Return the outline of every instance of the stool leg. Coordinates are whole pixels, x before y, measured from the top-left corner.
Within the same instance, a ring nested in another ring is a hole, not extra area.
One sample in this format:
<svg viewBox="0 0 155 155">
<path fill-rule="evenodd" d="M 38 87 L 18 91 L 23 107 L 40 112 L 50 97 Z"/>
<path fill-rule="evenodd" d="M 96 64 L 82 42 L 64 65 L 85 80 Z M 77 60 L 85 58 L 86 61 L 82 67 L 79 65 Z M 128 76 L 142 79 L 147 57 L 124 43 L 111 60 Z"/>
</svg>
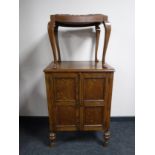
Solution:
<svg viewBox="0 0 155 155">
<path fill-rule="evenodd" d="M 97 25 L 95 26 L 96 32 L 96 41 L 95 54 L 95 62 L 96 62 L 100 61 L 97 59 L 97 55 L 99 42 L 100 33 L 100 29 L 99 25 Z"/>
<path fill-rule="evenodd" d="M 103 50 L 102 63 L 103 69 L 105 66 L 105 58 L 108 45 L 111 31 L 111 24 L 107 21 L 106 21 L 102 24 L 104 24 L 105 32 L 104 45 Z"/>
</svg>

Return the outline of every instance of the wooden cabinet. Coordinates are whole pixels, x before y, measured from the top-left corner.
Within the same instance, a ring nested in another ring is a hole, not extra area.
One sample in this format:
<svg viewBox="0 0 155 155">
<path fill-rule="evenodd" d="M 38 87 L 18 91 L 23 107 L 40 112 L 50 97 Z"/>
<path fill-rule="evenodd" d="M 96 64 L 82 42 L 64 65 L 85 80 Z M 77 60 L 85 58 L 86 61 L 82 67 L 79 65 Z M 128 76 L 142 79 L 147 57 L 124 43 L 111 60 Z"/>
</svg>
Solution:
<svg viewBox="0 0 155 155">
<path fill-rule="evenodd" d="M 76 130 L 85 131 L 104 131 L 104 137 L 107 133 L 109 134 L 110 113 L 111 101 L 112 87 L 113 75 L 114 69 L 108 65 L 107 68 L 102 68 L 102 63 L 100 62 L 94 63 L 96 62 L 62 62 L 57 64 L 57 69 L 53 68 L 54 63 L 52 63 L 44 70 L 45 72 L 47 91 L 48 102 L 50 130 L 51 130 L 50 138 L 53 142 L 56 137 L 56 131 L 78 131 Z M 84 70 L 81 66 L 82 63 L 85 67 Z M 108 143 L 109 135 L 106 141 Z M 66 66 L 71 66 L 67 69 Z"/>
<path fill-rule="evenodd" d="M 107 19 L 109 18 L 104 15 L 73 15 L 52 15 L 51 20 L 48 24 L 48 31 L 51 44 L 53 52 L 54 61 L 47 66 L 44 71 L 45 73 L 46 84 L 48 104 L 50 135 L 49 137 L 52 143 L 56 140 L 56 131 L 103 131 L 104 133 L 105 144 L 107 144 L 110 137 L 110 133 L 109 129 L 110 123 L 110 116 L 111 102 L 112 90 L 113 76 L 114 70 L 112 67 L 105 63 L 105 57 L 111 29 L 110 24 Z M 76 27 L 95 26 L 96 32 L 96 40 L 95 57 L 95 61 L 61 61 L 60 51 L 58 41 L 58 34 L 57 36 L 59 26 Z M 98 45 L 100 30 L 99 24 L 103 23 L 105 28 L 105 37 L 104 44 L 102 61 L 98 61 L 97 56 Z"/>
</svg>

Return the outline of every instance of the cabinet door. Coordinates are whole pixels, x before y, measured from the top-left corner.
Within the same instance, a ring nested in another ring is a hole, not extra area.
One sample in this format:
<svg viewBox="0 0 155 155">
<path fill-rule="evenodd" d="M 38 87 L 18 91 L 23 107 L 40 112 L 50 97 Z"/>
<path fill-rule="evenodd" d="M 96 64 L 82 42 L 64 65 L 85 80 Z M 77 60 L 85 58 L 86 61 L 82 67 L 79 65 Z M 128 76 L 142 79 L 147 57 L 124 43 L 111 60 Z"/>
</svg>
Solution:
<svg viewBox="0 0 155 155">
<path fill-rule="evenodd" d="M 80 110 L 80 114 L 81 130 L 103 130 L 104 125 L 105 107 L 105 103 L 107 102 L 108 80 L 108 74 L 104 73 L 85 73 L 81 74 L 81 82 L 80 105 L 81 103 Z"/>
<path fill-rule="evenodd" d="M 79 126 L 79 115 L 78 96 L 79 85 L 78 82 L 78 78 L 77 74 L 69 73 L 68 74 L 62 73 L 55 73 L 52 75 L 53 81 L 53 107 L 55 110 L 54 109 L 55 124 L 56 130 L 62 131 L 69 130 L 77 130 Z"/>
</svg>

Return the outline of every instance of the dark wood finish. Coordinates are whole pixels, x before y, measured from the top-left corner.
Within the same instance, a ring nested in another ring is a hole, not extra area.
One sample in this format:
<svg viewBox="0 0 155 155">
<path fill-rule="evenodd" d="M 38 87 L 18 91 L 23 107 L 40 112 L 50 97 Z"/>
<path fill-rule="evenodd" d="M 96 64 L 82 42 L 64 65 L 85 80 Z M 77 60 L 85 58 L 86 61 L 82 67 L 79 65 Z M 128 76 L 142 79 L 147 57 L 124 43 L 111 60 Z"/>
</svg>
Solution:
<svg viewBox="0 0 155 155">
<path fill-rule="evenodd" d="M 95 62 L 98 62 L 97 55 L 99 42 L 100 33 L 100 29 L 99 25 L 96 25 L 95 30 L 96 28 L 96 41 L 95 54 Z"/>
<path fill-rule="evenodd" d="M 104 105 L 107 93 L 105 93 L 108 86 L 107 84 L 108 76 L 107 74 L 99 73 L 84 73 L 82 74 L 81 75 L 81 106 L 83 106 L 83 128 L 81 129 L 86 130 L 101 130 L 103 129 L 104 121 L 104 114 L 103 116 L 104 110 Z M 90 123 L 88 125 L 88 117 L 92 123 Z"/>
<path fill-rule="evenodd" d="M 49 117 L 50 129 L 51 133 L 56 133 L 56 131 L 78 131 L 76 130 L 85 131 L 105 131 L 104 135 L 105 143 L 107 144 L 110 136 L 109 132 L 110 122 L 110 111 L 111 103 L 112 87 L 113 75 L 114 69 L 108 65 L 105 66 L 108 68 L 102 68 L 102 62 L 77 62 L 68 61 L 62 62 L 57 64 L 57 68 L 53 68 L 54 63 L 52 63 L 44 69 L 46 79 L 47 93 L 48 103 Z"/>
<path fill-rule="evenodd" d="M 49 122 L 50 132 L 49 138 L 52 145 L 56 139 L 56 132 L 59 131 L 102 131 L 105 133 L 103 135 L 105 144 L 107 144 L 110 137 L 110 114 L 111 106 L 112 90 L 113 80 L 114 68 L 109 65 L 105 63 L 105 56 L 110 34 L 110 26 L 108 23 L 108 16 L 98 14 L 96 15 L 52 15 L 51 20 L 48 24 L 48 28 L 49 36 L 51 44 L 53 51 L 54 58 L 54 62 L 52 62 L 44 69 L 46 85 L 47 96 L 48 104 Z M 62 61 L 61 58 L 58 40 L 58 26 L 68 26 L 72 27 L 79 26 L 77 27 L 86 26 L 91 26 L 93 25 L 96 29 L 96 40 L 95 57 L 95 61 Z M 103 56 L 102 61 L 98 62 L 97 55 L 100 33 L 100 29 L 99 25 L 103 23 L 105 27 L 105 38 L 104 43 Z"/>
<path fill-rule="evenodd" d="M 103 51 L 102 62 L 102 67 L 105 67 L 105 61 L 106 53 L 108 45 L 111 30 L 111 26 L 109 22 L 108 21 L 108 16 L 100 14 L 80 15 L 67 15 L 58 14 L 54 15 L 51 15 L 50 18 L 51 19 L 49 23 L 48 24 L 48 31 L 51 44 L 53 52 L 54 60 L 54 64 L 53 68 L 56 68 L 56 64 L 57 62 L 61 62 L 60 50 L 58 42 L 58 28 L 59 26 L 70 27 L 80 27 L 91 26 L 95 26 L 96 32 L 96 40 L 95 57 L 95 62 L 99 61 L 98 60 L 97 57 L 98 45 L 99 43 L 100 29 L 99 25 L 102 24 L 104 25 L 105 31 L 105 35 Z"/>
</svg>

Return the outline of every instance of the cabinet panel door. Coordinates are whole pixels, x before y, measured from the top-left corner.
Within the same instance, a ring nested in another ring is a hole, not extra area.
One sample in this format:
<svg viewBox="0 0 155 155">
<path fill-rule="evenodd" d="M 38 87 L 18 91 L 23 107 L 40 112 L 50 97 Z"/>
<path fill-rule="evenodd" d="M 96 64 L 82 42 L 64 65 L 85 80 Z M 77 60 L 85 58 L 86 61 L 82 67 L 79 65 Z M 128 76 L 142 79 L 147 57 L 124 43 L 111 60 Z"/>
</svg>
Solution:
<svg viewBox="0 0 155 155">
<path fill-rule="evenodd" d="M 78 92 L 79 88 L 78 79 L 78 75 L 76 74 L 70 73 L 66 74 L 60 73 L 54 73 L 52 77 L 53 77 L 53 91 L 54 95 L 53 100 L 53 106 L 55 109 L 55 114 L 54 112 L 55 120 L 56 130 L 62 131 L 69 130 L 77 130 L 79 126 L 79 115 L 78 96 Z"/>
<path fill-rule="evenodd" d="M 104 73 L 83 73 L 85 74 L 81 74 L 81 90 L 80 97 L 81 101 L 80 102 L 81 104 L 80 109 L 80 113 L 81 129 L 84 130 L 103 130 L 104 120 L 105 107 L 105 103 L 107 102 L 108 81 L 108 74 Z"/>
</svg>

